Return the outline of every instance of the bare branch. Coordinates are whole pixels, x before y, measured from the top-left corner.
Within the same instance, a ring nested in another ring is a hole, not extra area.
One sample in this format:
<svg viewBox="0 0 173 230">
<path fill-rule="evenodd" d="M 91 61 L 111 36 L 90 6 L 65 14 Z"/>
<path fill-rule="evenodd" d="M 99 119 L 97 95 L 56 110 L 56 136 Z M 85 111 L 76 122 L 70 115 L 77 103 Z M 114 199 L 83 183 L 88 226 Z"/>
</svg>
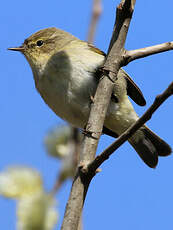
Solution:
<svg viewBox="0 0 173 230">
<path fill-rule="evenodd" d="M 153 103 L 149 108 L 143 115 L 142 117 L 137 120 L 134 124 L 121 135 L 119 137 L 115 142 L 111 144 L 108 148 L 95 158 L 95 160 L 88 165 L 88 170 L 85 169 L 86 173 L 90 173 L 95 172 L 98 167 L 106 160 L 107 160 L 112 153 L 116 150 L 126 141 L 142 126 L 149 120 L 150 120 L 153 114 L 169 97 L 173 95 L 173 81 L 169 86 L 162 94 L 158 95 Z"/>
<path fill-rule="evenodd" d="M 87 132 L 92 134 L 90 136 L 86 135 L 85 137 L 80 160 L 83 164 L 87 164 L 94 160 L 97 147 L 100 136 L 102 132 L 103 125 L 107 110 L 109 102 L 113 88 L 113 82 L 116 78 L 118 72 L 121 66 L 123 59 L 124 50 L 124 46 L 133 11 L 135 0 L 122 0 L 117 9 L 116 18 L 116 22 L 110 46 L 107 58 L 103 68 L 104 73 L 102 79 L 99 83 L 94 99 L 94 103 L 92 105 L 88 123 L 86 129 Z M 85 198 L 89 185 L 91 180 L 94 175 L 87 177 L 78 170 L 76 177 L 73 183 L 69 199 L 67 204 L 64 218 L 61 230 L 76 230 L 79 222 Z"/>
<path fill-rule="evenodd" d="M 130 62 L 137 59 L 142 58 L 155 54 L 171 50 L 173 49 L 173 42 L 167 42 L 165 43 L 164 43 L 148 47 L 134 50 L 126 51 L 125 50 L 124 60 L 125 64 L 123 65 L 127 65 Z"/>
<path fill-rule="evenodd" d="M 102 12 L 102 0 L 93 0 L 93 2 L 92 15 L 90 24 L 88 34 L 88 41 L 89 43 L 93 43 L 94 39 L 94 35 L 95 35 L 96 28 L 98 21 L 99 18 Z"/>
</svg>

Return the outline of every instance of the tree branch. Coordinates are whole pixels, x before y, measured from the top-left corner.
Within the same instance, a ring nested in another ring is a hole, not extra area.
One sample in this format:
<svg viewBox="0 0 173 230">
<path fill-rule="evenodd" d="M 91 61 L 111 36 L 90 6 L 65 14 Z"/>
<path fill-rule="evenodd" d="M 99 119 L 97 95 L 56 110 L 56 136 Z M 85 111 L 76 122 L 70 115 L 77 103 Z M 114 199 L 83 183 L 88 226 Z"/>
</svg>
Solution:
<svg viewBox="0 0 173 230">
<path fill-rule="evenodd" d="M 88 123 L 86 129 L 88 133 L 91 133 L 91 135 L 85 135 L 84 142 L 80 159 L 83 164 L 87 164 L 94 160 L 97 147 L 100 136 L 102 132 L 103 125 L 107 110 L 112 91 L 114 85 L 112 81 L 116 80 L 116 77 L 119 70 L 123 61 L 124 46 L 133 11 L 135 0 L 122 0 L 117 8 L 116 19 L 116 23 L 114 27 L 114 30 L 107 58 L 103 68 L 104 73 L 102 79 L 99 83 L 94 99 L 94 103 L 92 105 Z M 93 176 L 87 178 L 79 169 L 72 185 L 70 196 L 66 207 L 65 214 L 61 230 L 76 230 L 78 226 L 85 198 L 88 188 L 89 184 Z"/>
<path fill-rule="evenodd" d="M 87 39 L 89 43 L 93 43 L 94 39 L 94 35 L 95 35 L 96 28 L 98 21 L 99 18 L 102 12 L 102 0 L 93 0 L 92 15 L 90 24 L 88 34 L 88 39 Z"/>
<path fill-rule="evenodd" d="M 148 47 L 134 50 L 126 51 L 125 50 L 124 59 L 124 65 L 126 65 L 130 62 L 137 59 L 147 57 L 147 56 L 163 52 L 168 51 L 173 49 L 173 42 L 167 42 L 165 43 L 164 43 Z"/>
<path fill-rule="evenodd" d="M 134 124 L 121 135 L 119 136 L 117 140 L 113 143 L 99 155 L 89 164 L 87 168 L 84 169 L 84 172 L 89 173 L 89 174 L 95 172 L 100 165 L 106 160 L 107 160 L 112 153 L 116 150 L 126 141 L 142 126 L 149 120 L 150 120 L 153 114 L 169 97 L 173 95 L 173 81 L 164 92 L 156 97 L 154 102 L 153 103 L 149 108 L 143 115 L 142 117 L 137 120 Z"/>
<path fill-rule="evenodd" d="M 142 49 L 130 51 L 126 51 L 124 48 L 127 34 L 135 5 L 136 0 L 121 0 L 121 2 L 117 8 L 116 15 L 116 24 L 115 22 L 112 38 L 109 47 L 107 56 L 103 68 L 103 74 L 96 91 L 94 99 L 94 103 L 92 103 L 89 119 L 86 128 L 86 133 L 80 158 L 80 162 L 72 187 L 69 199 L 67 204 L 64 218 L 61 230 L 75 230 L 77 229 L 81 214 L 86 195 L 90 182 L 94 176 L 98 167 L 123 143 L 140 127 L 148 120 L 155 111 L 169 96 L 173 94 L 173 82 L 162 95 L 157 97 L 154 104 L 150 108 L 135 124 L 117 139 L 116 145 L 112 145 L 94 160 L 99 139 L 102 132 L 103 125 L 112 92 L 117 75 L 120 68 L 133 60 L 147 56 L 152 54 L 166 51 L 172 49 L 172 43 L 167 43 Z M 85 173 L 85 169 L 89 169 L 89 173 Z"/>
</svg>

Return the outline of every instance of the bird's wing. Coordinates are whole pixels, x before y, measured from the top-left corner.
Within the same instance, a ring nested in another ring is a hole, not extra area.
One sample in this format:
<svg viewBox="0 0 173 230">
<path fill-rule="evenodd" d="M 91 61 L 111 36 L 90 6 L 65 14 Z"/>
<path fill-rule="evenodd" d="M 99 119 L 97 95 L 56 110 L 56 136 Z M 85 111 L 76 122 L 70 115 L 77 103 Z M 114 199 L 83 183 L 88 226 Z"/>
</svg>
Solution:
<svg viewBox="0 0 173 230">
<path fill-rule="evenodd" d="M 141 106 L 142 106 L 146 105 L 146 101 L 143 95 L 143 94 L 139 88 L 130 77 L 123 69 L 120 69 L 120 71 L 122 71 L 126 80 L 127 84 L 127 95 L 137 104 Z"/>
<path fill-rule="evenodd" d="M 120 70 L 124 76 L 125 80 L 126 78 L 127 86 L 127 95 L 137 104 L 141 106 L 142 106 L 146 105 L 146 101 L 140 89 L 139 88 L 130 77 L 122 68 Z M 94 52 L 103 56 L 106 56 L 106 54 L 102 51 L 91 44 L 88 43 L 88 46 L 90 50 Z M 100 77 L 100 73 L 99 68 L 95 75 L 96 77 Z"/>
<path fill-rule="evenodd" d="M 91 43 L 87 43 L 90 50 L 96 53 L 106 57 L 106 54 L 104 52 L 97 48 L 92 44 Z"/>
<path fill-rule="evenodd" d="M 113 137 L 116 138 L 118 137 L 118 134 L 117 134 L 111 130 L 107 128 L 104 126 L 103 127 L 102 133 Z"/>
</svg>

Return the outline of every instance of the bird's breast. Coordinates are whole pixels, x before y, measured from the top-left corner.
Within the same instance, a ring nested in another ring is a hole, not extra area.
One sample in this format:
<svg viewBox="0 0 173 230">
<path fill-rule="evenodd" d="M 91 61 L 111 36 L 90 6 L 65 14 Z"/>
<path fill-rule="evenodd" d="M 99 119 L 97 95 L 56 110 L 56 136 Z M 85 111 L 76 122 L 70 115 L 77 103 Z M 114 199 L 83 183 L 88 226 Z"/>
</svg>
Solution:
<svg viewBox="0 0 173 230">
<path fill-rule="evenodd" d="M 42 75 L 42 76 L 37 84 L 37 88 L 40 94 L 46 103 L 58 116 L 72 124 L 78 127 L 83 128 L 86 124 L 88 119 L 90 108 L 91 101 L 91 97 L 94 96 L 96 88 L 97 83 L 92 73 L 87 72 L 80 68 L 74 68 L 70 72 L 66 71 L 56 71 L 56 74 L 54 73 Z"/>
</svg>

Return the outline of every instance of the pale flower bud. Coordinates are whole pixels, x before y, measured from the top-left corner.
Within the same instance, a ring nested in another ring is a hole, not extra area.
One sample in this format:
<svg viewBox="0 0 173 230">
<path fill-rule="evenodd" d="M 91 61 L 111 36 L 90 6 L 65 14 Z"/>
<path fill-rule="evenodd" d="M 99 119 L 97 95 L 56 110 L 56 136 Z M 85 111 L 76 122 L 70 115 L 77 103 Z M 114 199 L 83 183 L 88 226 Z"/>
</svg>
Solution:
<svg viewBox="0 0 173 230">
<path fill-rule="evenodd" d="M 27 196 L 19 200 L 17 210 L 17 218 L 18 216 L 17 229 L 20 230 L 52 230 L 53 228 L 57 222 L 58 218 L 58 214 L 55 208 L 54 209 L 55 201 L 50 195 L 49 195 L 43 192 L 42 192 L 31 195 L 32 196 Z"/>
<path fill-rule="evenodd" d="M 69 126 L 62 126 L 54 129 L 50 132 L 49 132 L 45 138 L 45 143 L 46 149 L 49 155 L 62 159 L 63 158 L 68 154 L 69 150 L 67 145 L 71 136 L 71 130 Z"/>
<path fill-rule="evenodd" d="M 20 198 L 23 196 L 30 195 L 34 193 L 42 190 L 42 180 L 39 173 L 36 171 L 32 169 L 26 167 L 22 167 L 17 166 L 9 168 L 5 171 L 0 173 L 0 194 L 6 197 L 15 198 Z"/>
</svg>

